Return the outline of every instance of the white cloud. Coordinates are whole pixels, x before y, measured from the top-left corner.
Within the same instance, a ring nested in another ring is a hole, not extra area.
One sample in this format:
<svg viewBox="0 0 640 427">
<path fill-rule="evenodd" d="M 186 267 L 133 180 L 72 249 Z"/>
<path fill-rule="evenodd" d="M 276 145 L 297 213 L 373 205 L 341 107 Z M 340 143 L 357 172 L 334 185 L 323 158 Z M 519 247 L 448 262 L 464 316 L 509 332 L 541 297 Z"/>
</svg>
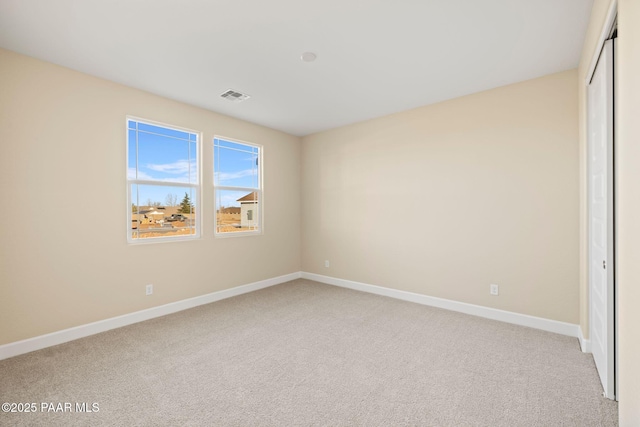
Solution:
<svg viewBox="0 0 640 427">
<path fill-rule="evenodd" d="M 137 175 L 137 179 L 161 182 L 188 183 L 196 183 L 198 180 L 197 173 L 197 169 L 195 161 L 181 160 L 176 161 L 176 162 L 164 164 L 157 164 L 149 163 L 138 169 Z M 128 168 L 128 179 L 136 179 L 136 168 Z M 150 171 L 158 172 L 164 174 L 173 175 L 169 177 L 160 177 L 152 173 L 146 172 L 141 169 L 146 169 Z M 191 177 L 189 177 L 189 172 L 191 173 Z M 191 163 L 191 168 L 189 167 Z"/>
<path fill-rule="evenodd" d="M 217 172 L 215 173 L 217 180 L 221 182 L 228 181 L 241 178 L 255 176 L 257 175 L 257 169 L 249 169 L 229 173 L 223 172 Z"/>
<path fill-rule="evenodd" d="M 137 179 L 144 180 L 153 180 L 153 178 L 144 172 L 139 170 L 138 169 L 137 176 L 136 178 L 136 168 L 132 167 L 128 167 L 128 174 L 127 172 L 128 179 L 133 180 Z"/>
<path fill-rule="evenodd" d="M 191 171 L 195 171 L 195 162 L 193 161 L 189 162 L 188 160 L 179 160 L 173 163 L 163 164 L 148 164 L 144 166 L 149 169 L 156 171 L 161 172 L 178 175 L 188 174 L 191 166 Z"/>
</svg>

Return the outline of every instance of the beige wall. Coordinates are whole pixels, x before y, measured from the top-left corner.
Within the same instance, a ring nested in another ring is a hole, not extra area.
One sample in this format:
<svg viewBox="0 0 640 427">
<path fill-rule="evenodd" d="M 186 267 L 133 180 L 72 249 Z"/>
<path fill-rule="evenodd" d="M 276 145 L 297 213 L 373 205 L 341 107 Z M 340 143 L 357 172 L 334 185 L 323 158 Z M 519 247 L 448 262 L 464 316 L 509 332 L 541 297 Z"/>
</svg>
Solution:
<svg viewBox="0 0 640 427">
<path fill-rule="evenodd" d="M 290 273 L 300 271 L 300 139 L 296 137 L 156 96 L 0 49 L 0 195 L 4 205 L 0 239 L 0 345 L 171 302 Z M 203 132 L 203 176 L 204 236 L 200 240 L 146 245 L 128 245 L 126 219 L 125 118 L 127 114 L 197 130 Z M 211 143 L 214 133 L 264 145 L 265 183 L 265 233 L 261 236 L 215 239 L 213 235 L 212 156 Z M 102 208 L 109 213 L 102 222 L 84 221 L 86 213 Z M 149 282 L 155 285 L 154 295 L 146 298 L 143 287 Z"/>
<path fill-rule="evenodd" d="M 572 70 L 305 137 L 302 152 L 303 271 L 315 273 L 572 323 L 579 323 L 578 248 L 578 170 L 577 71 Z M 500 284 L 500 297 L 489 295 L 489 283 Z M 330 268 L 324 268 L 324 260 L 330 260 Z"/>
<path fill-rule="evenodd" d="M 617 227 L 618 251 L 617 255 L 618 267 L 618 287 L 619 355 L 620 427 L 640 426 L 640 224 L 639 220 L 640 216 L 640 3 L 636 0 L 619 0 L 618 68 L 617 113 L 616 145 L 617 157 L 617 198 L 618 204 Z"/>
</svg>

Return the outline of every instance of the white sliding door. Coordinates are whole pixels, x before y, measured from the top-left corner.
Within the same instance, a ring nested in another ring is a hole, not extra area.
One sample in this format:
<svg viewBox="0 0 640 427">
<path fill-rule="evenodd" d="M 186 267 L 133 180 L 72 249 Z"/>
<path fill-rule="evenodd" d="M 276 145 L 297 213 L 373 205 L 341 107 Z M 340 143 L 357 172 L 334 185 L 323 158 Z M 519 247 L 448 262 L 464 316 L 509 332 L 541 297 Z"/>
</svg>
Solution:
<svg viewBox="0 0 640 427">
<path fill-rule="evenodd" d="M 614 282 L 614 197 L 613 166 L 614 132 L 613 40 L 606 40 L 588 89 L 588 128 L 589 242 L 590 329 L 590 337 L 593 356 L 604 390 L 605 397 L 615 399 L 615 375 Z"/>
</svg>

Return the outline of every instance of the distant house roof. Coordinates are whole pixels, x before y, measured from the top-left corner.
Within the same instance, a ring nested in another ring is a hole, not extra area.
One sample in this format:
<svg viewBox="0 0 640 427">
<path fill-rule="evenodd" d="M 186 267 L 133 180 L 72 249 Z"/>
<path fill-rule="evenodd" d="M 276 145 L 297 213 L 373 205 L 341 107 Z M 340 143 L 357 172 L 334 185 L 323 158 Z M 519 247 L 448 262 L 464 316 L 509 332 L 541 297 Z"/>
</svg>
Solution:
<svg viewBox="0 0 640 427">
<path fill-rule="evenodd" d="M 257 192 L 252 192 L 239 199 L 236 200 L 240 202 L 246 201 L 247 202 L 257 202 Z"/>
<path fill-rule="evenodd" d="M 151 213 L 152 215 L 154 211 L 156 211 L 156 215 L 158 214 L 162 214 L 166 216 L 171 216 L 169 215 L 177 213 L 181 206 L 163 207 L 153 207 L 141 206 L 140 209 L 139 214 L 146 214 Z M 157 212 L 159 211 L 164 211 L 162 212 Z"/>
</svg>

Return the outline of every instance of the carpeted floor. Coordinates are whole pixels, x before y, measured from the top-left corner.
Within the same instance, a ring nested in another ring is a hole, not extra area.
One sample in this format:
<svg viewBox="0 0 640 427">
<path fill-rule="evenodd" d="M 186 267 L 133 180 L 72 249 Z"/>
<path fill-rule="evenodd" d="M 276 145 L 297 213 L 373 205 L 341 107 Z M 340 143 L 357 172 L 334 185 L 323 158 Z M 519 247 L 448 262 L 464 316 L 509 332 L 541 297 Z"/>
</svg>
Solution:
<svg viewBox="0 0 640 427">
<path fill-rule="evenodd" d="M 602 397 L 592 357 L 580 351 L 577 339 L 303 280 L 298 280 L 13 358 L 0 361 L 0 402 L 36 403 L 36 413 L 0 413 L 0 426 L 36 425 L 203 426 L 617 426 L 617 404 Z M 77 412 L 76 402 L 94 412 Z M 64 408 L 70 402 L 71 412 L 54 412 Z"/>
</svg>

